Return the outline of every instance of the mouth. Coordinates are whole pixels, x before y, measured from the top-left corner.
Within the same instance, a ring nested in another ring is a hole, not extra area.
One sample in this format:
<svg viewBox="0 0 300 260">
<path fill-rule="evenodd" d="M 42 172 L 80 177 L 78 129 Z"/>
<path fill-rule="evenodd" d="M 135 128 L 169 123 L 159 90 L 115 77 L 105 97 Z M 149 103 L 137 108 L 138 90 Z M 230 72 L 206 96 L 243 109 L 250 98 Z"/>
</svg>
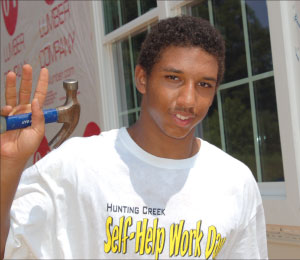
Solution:
<svg viewBox="0 0 300 260">
<path fill-rule="evenodd" d="M 189 126 L 192 122 L 195 116 L 193 115 L 187 114 L 183 115 L 182 113 L 175 113 L 172 115 L 176 125 L 181 126 L 179 127 L 184 127 Z"/>
<path fill-rule="evenodd" d="M 179 114 L 175 114 L 175 116 L 181 120 L 186 120 L 190 118 L 191 117 L 181 115 Z"/>
</svg>

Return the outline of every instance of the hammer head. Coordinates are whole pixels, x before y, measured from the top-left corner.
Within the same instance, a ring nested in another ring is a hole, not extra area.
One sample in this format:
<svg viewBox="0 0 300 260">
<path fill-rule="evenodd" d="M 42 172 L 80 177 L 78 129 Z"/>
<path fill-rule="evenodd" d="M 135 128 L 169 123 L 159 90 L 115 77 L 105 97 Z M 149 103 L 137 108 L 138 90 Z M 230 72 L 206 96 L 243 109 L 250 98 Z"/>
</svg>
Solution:
<svg viewBox="0 0 300 260">
<path fill-rule="evenodd" d="M 62 128 L 54 138 L 49 142 L 49 146 L 57 147 L 71 135 L 78 123 L 80 115 L 80 105 L 77 99 L 78 81 L 70 79 L 63 81 L 63 86 L 66 92 L 66 101 L 64 105 L 57 108 L 58 114 L 58 122 L 63 124 Z"/>
<path fill-rule="evenodd" d="M 64 105 L 57 108 L 58 112 L 58 121 L 56 122 L 63 123 L 67 123 L 73 125 L 74 119 L 76 122 L 76 126 L 78 122 L 80 114 L 80 107 L 79 103 L 77 99 L 78 83 L 78 81 L 70 79 L 63 81 L 63 86 L 66 92 L 66 100 Z"/>
</svg>

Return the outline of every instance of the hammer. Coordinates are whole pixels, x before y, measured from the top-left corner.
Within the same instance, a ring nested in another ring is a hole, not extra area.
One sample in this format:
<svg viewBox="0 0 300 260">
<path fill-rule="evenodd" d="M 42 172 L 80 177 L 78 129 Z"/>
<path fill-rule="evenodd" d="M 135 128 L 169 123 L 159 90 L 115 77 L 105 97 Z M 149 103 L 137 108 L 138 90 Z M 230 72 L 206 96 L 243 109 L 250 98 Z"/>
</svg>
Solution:
<svg viewBox="0 0 300 260">
<path fill-rule="evenodd" d="M 63 82 L 63 86 L 66 92 L 66 101 L 64 105 L 53 109 L 47 109 L 43 110 L 45 121 L 46 124 L 56 122 L 63 123 L 63 125 L 59 132 L 55 136 L 49 143 L 49 146 L 56 148 L 71 135 L 78 123 L 80 115 L 80 105 L 77 99 L 78 81 L 69 79 Z M 25 128 L 31 125 L 31 119 L 32 113 L 27 113 L 18 115 L 3 117 L 5 116 L 0 116 L 0 134 L 1 134 L 9 130 L 14 130 L 18 129 Z"/>
</svg>

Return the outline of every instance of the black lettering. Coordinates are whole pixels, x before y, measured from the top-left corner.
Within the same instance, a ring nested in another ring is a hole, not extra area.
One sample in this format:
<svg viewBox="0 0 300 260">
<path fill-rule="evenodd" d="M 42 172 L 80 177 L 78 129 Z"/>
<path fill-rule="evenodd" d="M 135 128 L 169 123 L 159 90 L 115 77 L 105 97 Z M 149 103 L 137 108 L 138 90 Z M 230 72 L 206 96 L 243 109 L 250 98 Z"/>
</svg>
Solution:
<svg viewBox="0 0 300 260">
<path fill-rule="evenodd" d="M 112 204 L 109 205 L 107 202 L 107 210 L 108 212 L 110 208 L 110 212 L 112 209 Z"/>
</svg>

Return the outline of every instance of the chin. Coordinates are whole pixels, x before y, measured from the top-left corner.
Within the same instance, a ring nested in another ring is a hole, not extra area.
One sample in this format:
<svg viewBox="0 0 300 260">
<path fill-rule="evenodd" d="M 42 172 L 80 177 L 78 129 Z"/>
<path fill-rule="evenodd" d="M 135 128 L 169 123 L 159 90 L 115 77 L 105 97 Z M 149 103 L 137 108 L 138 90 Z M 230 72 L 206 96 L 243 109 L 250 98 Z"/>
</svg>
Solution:
<svg viewBox="0 0 300 260">
<path fill-rule="evenodd" d="M 179 129 L 176 131 L 177 129 L 162 129 L 163 133 L 169 137 L 175 139 L 179 140 L 184 139 L 188 136 L 192 135 L 193 137 L 194 135 L 194 128 L 190 129 L 185 129 L 185 132 L 183 129 Z"/>
</svg>

